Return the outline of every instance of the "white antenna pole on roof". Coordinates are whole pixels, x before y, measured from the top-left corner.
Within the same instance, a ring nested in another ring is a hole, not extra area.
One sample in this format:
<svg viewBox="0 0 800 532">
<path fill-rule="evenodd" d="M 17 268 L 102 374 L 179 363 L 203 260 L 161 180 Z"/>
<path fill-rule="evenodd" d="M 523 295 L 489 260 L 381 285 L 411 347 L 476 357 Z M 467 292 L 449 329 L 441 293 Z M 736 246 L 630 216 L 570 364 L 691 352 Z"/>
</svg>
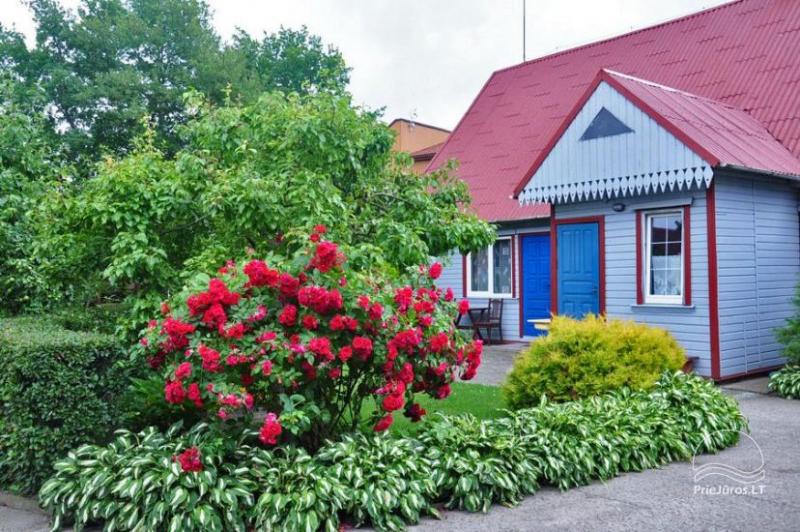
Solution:
<svg viewBox="0 0 800 532">
<path fill-rule="evenodd" d="M 526 0 L 522 0 L 522 9 L 523 13 L 522 20 L 522 42 L 523 62 L 527 61 L 526 60 Z"/>
</svg>

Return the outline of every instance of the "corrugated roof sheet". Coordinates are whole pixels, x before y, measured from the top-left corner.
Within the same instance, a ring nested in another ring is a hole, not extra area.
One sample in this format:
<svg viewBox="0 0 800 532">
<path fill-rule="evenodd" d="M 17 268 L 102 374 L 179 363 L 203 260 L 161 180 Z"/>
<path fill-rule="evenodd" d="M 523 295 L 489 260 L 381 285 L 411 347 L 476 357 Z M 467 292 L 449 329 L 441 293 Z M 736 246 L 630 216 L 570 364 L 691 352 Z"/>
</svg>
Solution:
<svg viewBox="0 0 800 532">
<path fill-rule="evenodd" d="M 603 71 L 613 82 L 647 107 L 646 112 L 657 115 L 677 130 L 678 135 L 691 148 L 713 166 L 733 166 L 788 175 L 800 175 L 800 161 L 782 144 L 771 135 L 763 124 L 744 111 L 730 105 L 644 80 L 614 72 Z"/>
<path fill-rule="evenodd" d="M 497 71 L 489 79 L 448 140 L 432 161 L 430 167 L 434 169 L 453 157 L 460 161 L 459 176 L 470 185 L 477 213 L 489 221 L 506 221 L 547 216 L 550 209 L 542 204 L 521 208 L 511 194 L 600 69 L 609 69 L 728 104 L 746 112 L 761 124 L 795 156 L 800 156 L 800 0 L 741 0 L 608 40 L 569 50 Z"/>
</svg>

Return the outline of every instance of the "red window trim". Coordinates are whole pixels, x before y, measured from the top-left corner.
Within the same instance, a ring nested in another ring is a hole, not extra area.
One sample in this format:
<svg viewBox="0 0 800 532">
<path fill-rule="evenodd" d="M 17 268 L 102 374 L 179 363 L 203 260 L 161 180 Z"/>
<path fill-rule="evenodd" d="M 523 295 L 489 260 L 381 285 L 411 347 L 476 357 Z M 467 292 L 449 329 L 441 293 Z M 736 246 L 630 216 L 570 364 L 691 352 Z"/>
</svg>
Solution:
<svg viewBox="0 0 800 532">
<path fill-rule="evenodd" d="M 462 297 L 465 298 L 467 297 L 467 255 L 462 255 Z"/>
<path fill-rule="evenodd" d="M 635 211 L 636 234 L 635 238 L 636 246 L 636 304 L 641 305 L 645 304 L 644 287 L 644 263 L 645 257 L 644 250 L 645 246 L 643 226 L 645 213 L 662 210 L 671 210 L 671 207 L 654 209 L 642 208 Z M 683 305 L 690 306 L 692 302 L 691 247 L 691 207 L 687 205 L 677 206 L 673 210 L 681 210 L 683 218 L 683 235 L 684 245 L 683 254 L 684 268 Z"/>
<path fill-rule="evenodd" d="M 557 274 L 558 270 L 557 263 L 557 227 L 560 225 L 582 223 L 598 223 L 599 271 L 599 311 L 601 315 L 606 315 L 606 284 L 605 237 L 605 216 L 592 216 L 558 219 L 555 218 L 555 205 L 551 205 L 551 212 L 552 221 L 551 226 L 551 314 L 558 314 L 558 283 Z"/>
<path fill-rule="evenodd" d="M 511 235 L 511 275 L 512 287 L 511 296 L 513 300 L 517 297 L 516 288 L 516 255 L 517 235 Z"/>
</svg>

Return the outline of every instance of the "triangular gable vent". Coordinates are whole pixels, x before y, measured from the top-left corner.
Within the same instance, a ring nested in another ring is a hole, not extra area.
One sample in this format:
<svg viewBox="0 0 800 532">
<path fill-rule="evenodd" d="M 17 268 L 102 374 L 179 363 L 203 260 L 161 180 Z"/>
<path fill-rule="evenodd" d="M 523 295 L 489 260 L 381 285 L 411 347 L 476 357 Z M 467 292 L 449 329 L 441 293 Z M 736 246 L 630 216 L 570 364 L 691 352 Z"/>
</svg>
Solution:
<svg viewBox="0 0 800 532">
<path fill-rule="evenodd" d="M 635 131 L 626 125 L 604 107 L 602 107 L 583 134 L 579 140 L 584 141 L 619 135 Z"/>
</svg>

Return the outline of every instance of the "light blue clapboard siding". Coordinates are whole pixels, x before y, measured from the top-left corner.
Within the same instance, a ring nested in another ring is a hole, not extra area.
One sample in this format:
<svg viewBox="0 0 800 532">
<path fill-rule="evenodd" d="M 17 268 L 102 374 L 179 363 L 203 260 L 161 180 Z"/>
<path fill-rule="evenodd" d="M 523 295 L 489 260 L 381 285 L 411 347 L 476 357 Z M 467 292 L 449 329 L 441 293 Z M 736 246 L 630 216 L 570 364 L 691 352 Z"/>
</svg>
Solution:
<svg viewBox="0 0 800 532">
<path fill-rule="evenodd" d="M 798 228 L 798 191 L 788 183 L 762 177 L 746 178 L 718 176 L 716 180 L 720 338 L 722 376 L 748 372 L 784 363 L 773 329 L 782 325 L 793 312 L 791 300 L 800 272 L 800 236 Z"/>
<path fill-rule="evenodd" d="M 513 272 L 516 294 L 514 298 L 504 298 L 502 327 L 504 340 L 511 341 L 520 341 L 519 312 L 519 256 L 518 252 L 519 238 L 514 241 L 513 255 L 514 259 L 514 268 Z M 462 263 L 462 257 L 459 253 L 455 253 L 449 257 L 441 259 L 444 266 L 443 273 L 437 282 L 438 286 L 446 290 L 449 287 L 453 289 L 457 299 L 468 299 L 472 308 L 486 307 L 489 301 L 485 298 L 467 298 L 463 290 Z M 498 236 L 518 235 L 523 233 L 540 232 L 548 233 L 549 231 L 546 220 L 533 221 L 531 225 L 523 226 L 512 229 L 498 229 Z M 464 323 L 468 323 L 466 317 Z M 522 338 L 525 340 L 534 338 Z"/>
<path fill-rule="evenodd" d="M 612 204 L 619 201 L 599 201 L 559 205 L 555 209 L 557 219 L 603 215 L 605 220 L 606 308 L 609 317 L 628 319 L 665 328 L 673 334 L 686 350 L 689 356 L 698 357 L 696 371 L 703 375 L 710 375 L 710 354 L 709 335 L 707 243 L 705 190 L 696 188 L 687 192 L 667 193 L 626 198 L 620 200 L 627 208 L 620 213 L 612 211 Z M 689 198 L 692 202 L 690 207 L 691 249 L 692 307 L 667 308 L 636 306 L 636 222 L 635 209 L 652 207 L 665 208 L 672 202 L 676 204 L 685 203 Z"/>
</svg>

